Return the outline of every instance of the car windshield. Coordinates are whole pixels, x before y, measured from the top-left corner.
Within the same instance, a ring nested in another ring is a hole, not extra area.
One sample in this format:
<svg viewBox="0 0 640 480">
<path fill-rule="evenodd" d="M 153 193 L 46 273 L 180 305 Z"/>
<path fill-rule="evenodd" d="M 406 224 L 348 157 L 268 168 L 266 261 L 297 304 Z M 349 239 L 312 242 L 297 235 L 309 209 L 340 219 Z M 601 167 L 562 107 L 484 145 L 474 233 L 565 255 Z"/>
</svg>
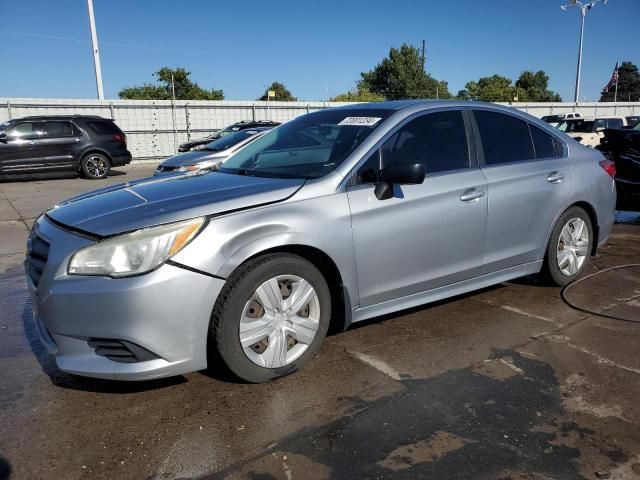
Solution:
<svg viewBox="0 0 640 480">
<path fill-rule="evenodd" d="M 235 130 L 230 127 L 225 127 L 225 128 L 213 133 L 207 137 L 210 140 L 216 140 L 229 135 L 233 133 L 238 131 L 239 130 Z"/>
<path fill-rule="evenodd" d="M 263 176 L 279 178 L 319 178 L 332 171 L 384 121 L 393 111 L 382 109 L 330 109 L 301 116 L 267 133 L 247 147 L 231 157 L 219 171 L 223 173 Z"/>
<path fill-rule="evenodd" d="M 224 151 L 259 132 L 255 130 L 243 130 L 223 136 L 223 137 L 216 140 L 207 144 L 204 150 L 213 151 Z"/>
</svg>

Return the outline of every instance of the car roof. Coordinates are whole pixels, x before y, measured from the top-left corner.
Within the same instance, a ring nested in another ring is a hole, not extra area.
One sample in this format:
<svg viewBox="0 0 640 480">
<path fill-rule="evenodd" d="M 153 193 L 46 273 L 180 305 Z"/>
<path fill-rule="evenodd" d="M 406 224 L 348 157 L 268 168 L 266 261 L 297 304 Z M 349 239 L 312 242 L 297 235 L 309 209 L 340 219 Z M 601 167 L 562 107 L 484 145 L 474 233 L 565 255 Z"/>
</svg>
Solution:
<svg viewBox="0 0 640 480">
<path fill-rule="evenodd" d="M 105 118 L 100 116 L 94 115 L 41 115 L 37 116 L 29 116 L 17 118 L 11 120 L 12 122 L 26 120 L 38 120 L 42 121 L 47 120 L 59 120 L 82 119 L 100 120 L 109 121 L 114 121 L 113 119 Z"/>
<path fill-rule="evenodd" d="M 360 103 L 354 103 L 332 108 L 345 110 L 354 109 L 366 109 L 389 110 L 396 111 L 411 107 L 426 109 L 446 107 L 488 107 L 494 109 L 509 111 L 513 111 L 514 107 L 487 102 L 459 100 L 439 100 L 417 99 L 409 99 L 407 100 L 397 100 L 380 102 Z"/>
<path fill-rule="evenodd" d="M 565 119 L 565 121 L 592 121 L 602 119 L 623 119 L 626 117 L 614 115 L 603 115 L 601 116 L 591 116 L 576 118 Z"/>
</svg>

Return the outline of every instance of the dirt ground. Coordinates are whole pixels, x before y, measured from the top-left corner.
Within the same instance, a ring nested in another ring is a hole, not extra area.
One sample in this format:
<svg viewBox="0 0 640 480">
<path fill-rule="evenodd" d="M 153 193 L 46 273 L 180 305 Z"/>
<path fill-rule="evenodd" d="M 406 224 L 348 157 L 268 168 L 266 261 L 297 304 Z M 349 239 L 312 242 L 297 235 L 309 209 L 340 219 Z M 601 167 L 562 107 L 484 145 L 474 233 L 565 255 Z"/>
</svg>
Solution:
<svg viewBox="0 0 640 480">
<path fill-rule="evenodd" d="M 23 271 L 24 243 L 32 221 L 43 209 L 77 192 L 148 175 L 156 165 L 126 167 L 107 180 L 95 182 L 79 179 L 0 183 L 0 479 L 85 478 L 162 479 L 188 478 L 317 479 L 395 478 L 406 479 L 640 479 L 640 324 L 613 318 L 640 320 L 640 213 L 622 213 L 608 244 L 592 260 L 587 273 L 597 273 L 565 291 L 567 299 L 582 310 L 571 308 L 561 297 L 559 288 L 548 287 L 529 277 L 437 303 L 369 321 L 327 338 L 315 360 L 300 373 L 268 384 L 244 385 L 216 369 L 148 383 L 123 383 L 86 379 L 60 372 L 35 338 Z"/>
</svg>

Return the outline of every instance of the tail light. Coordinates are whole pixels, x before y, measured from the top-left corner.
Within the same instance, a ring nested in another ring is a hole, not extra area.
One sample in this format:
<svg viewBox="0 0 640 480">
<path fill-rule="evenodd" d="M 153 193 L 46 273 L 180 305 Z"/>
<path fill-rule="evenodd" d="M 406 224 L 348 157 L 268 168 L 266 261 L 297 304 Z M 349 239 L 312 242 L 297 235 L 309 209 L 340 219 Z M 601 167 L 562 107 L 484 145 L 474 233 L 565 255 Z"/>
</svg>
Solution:
<svg viewBox="0 0 640 480">
<path fill-rule="evenodd" d="M 613 177 L 611 178 L 615 177 L 616 171 L 616 167 L 614 162 L 609 160 L 603 160 L 598 163 L 609 176 Z"/>
<path fill-rule="evenodd" d="M 126 149 L 127 144 L 126 135 L 122 134 L 115 134 L 114 136 L 114 140 L 121 142 Z"/>
</svg>

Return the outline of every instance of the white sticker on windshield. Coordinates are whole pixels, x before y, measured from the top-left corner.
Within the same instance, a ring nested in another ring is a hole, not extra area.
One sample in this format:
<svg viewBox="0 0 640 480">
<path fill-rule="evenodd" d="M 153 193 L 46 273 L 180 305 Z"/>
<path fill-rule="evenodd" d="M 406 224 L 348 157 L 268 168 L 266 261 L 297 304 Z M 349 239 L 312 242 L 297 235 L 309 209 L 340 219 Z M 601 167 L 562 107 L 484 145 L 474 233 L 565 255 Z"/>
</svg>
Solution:
<svg viewBox="0 0 640 480">
<path fill-rule="evenodd" d="M 343 125 L 360 126 L 373 126 L 382 119 L 378 117 L 347 117 L 337 124 L 341 126 Z"/>
</svg>

